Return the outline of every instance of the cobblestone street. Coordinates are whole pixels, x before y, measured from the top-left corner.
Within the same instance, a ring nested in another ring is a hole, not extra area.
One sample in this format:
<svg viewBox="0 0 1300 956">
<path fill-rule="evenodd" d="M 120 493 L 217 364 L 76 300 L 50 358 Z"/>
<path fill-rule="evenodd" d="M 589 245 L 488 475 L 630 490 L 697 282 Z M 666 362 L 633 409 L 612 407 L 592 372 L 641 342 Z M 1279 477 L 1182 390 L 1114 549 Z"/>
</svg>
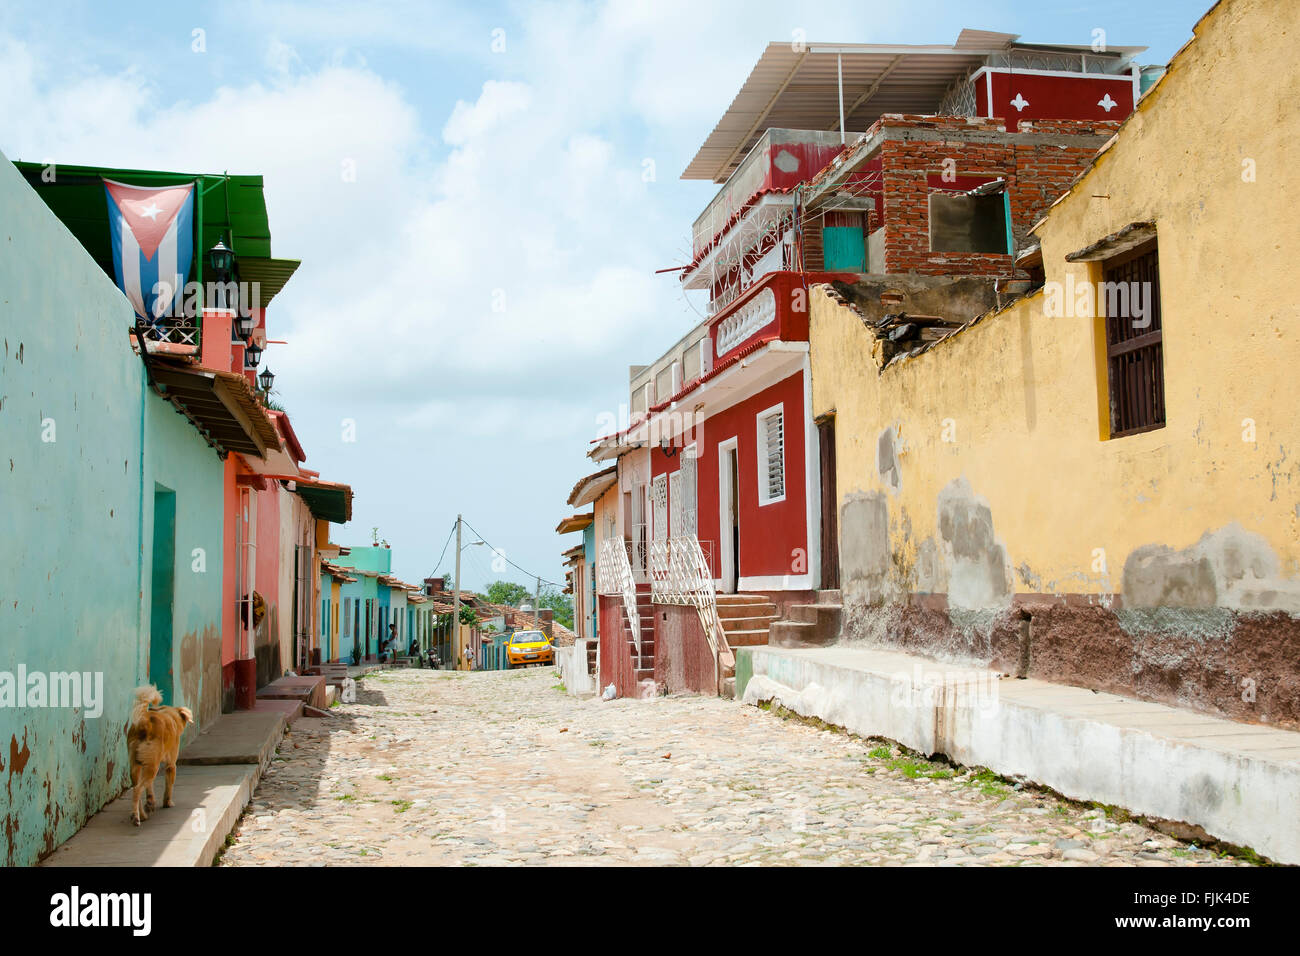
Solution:
<svg viewBox="0 0 1300 956">
<path fill-rule="evenodd" d="M 221 860 L 223 866 L 282 864 L 644 864 L 1239 865 L 1243 862 L 1184 844 L 1148 828 L 978 774 L 905 756 L 880 741 L 865 741 L 720 699 L 683 696 L 639 701 L 580 701 L 562 692 L 553 668 L 511 672 L 449 673 L 401 669 L 373 674 L 358 682 L 358 703 L 336 707 L 331 718 L 298 720 L 284 741 Z"/>
</svg>

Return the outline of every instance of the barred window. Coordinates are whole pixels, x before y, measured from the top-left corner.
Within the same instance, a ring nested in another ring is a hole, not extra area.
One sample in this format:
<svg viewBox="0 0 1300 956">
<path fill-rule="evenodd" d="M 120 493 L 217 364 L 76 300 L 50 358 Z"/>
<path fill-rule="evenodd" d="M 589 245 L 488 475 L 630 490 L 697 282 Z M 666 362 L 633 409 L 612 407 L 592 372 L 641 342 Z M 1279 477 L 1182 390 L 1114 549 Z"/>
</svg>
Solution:
<svg viewBox="0 0 1300 956">
<path fill-rule="evenodd" d="M 760 505 L 782 500 L 785 495 L 784 441 L 783 406 L 777 406 L 759 414 L 757 421 L 759 501 Z"/>
<path fill-rule="evenodd" d="M 1103 270 L 1103 285 L 1098 297 L 1105 312 L 1110 415 L 1110 436 L 1114 438 L 1156 429 L 1165 426 L 1162 332 L 1157 246 L 1154 241 L 1106 261 Z"/>
</svg>

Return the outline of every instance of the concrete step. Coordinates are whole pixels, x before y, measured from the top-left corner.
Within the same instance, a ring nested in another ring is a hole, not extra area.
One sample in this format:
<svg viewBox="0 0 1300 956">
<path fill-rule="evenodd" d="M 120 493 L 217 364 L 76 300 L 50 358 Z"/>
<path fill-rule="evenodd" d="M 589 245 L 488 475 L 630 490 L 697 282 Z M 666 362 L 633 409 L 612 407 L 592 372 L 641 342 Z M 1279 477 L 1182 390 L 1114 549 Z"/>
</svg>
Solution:
<svg viewBox="0 0 1300 956">
<path fill-rule="evenodd" d="M 722 682 L 721 695 L 724 699 L 735 699 L 735 679 L 734 675 L 724 679 Z"/>
<path fill-rule="evenodd" d="M 720 618 L 724 620 L 731 617 L 741 617 L 763 615 L 777 616 L 777 609 L 775 605 L 766 601 L 756 601 L 738 603 L 718 604 L 717 609 Z"/>
<path fill-rule="evenodd" d="M 726 636 L 727 644 L 731 647 L 767 645 L 769 641 L 769 629 L 762 629 L 727 631 Z"/>
<path fill-rule="evenodd" d="M 280 712 L 289 724 L 303 716 L 305 707 L 313 705 L 305 704 L 302 700 L 257 698 L 253 710 L 260 711 Z M 330 705 L 328 684 L 326 694 L 326 708 Z"/>
<path fill-rule="evenodd" d="M 840 589 L 824 589 L 817 592 L 817 603 L 822 604 L 833 604 L 842 605 L 842 597 Z"/>
<path fill-rule="evenodd" d="M 813 623 L 828 627 L 838 631 L 842 615 L 842 606 L 832 604 L 810 604 L 808 605 L 794 605 L 790 607 L 789 619 L 806 623 Z"/>
<path fill-rule="evenodd" d="M 269 764 L 284 733 L 286 723 L 284 714 L 276 710 L 237 711 L 224 715 L 215 721 L 181 750 L 178 762 L 182 765 L 254 764 L 264 768 Z"/>
<path fill-rule="evenodd" d="M 720 593 L 716 595 L 716 603 L 720 605 L 750 604 L 759 603 L 770 603 L 768 598 L 764 595 L 760 594 L 754 594 L 738 593 L 734 594 L 724 593 Z"/>
<path fill-rule="evenodd" d="M 816 624 L 796 621 L 777 621 L 770 627 L 768 644 L 775 647 L 792 648 L 822 647 L 834 642 L 839 632 L 829 636 L 826 631 Z"/>
<path fill-rule="evenodd" d="M 776 613 L 760 615 L 720 618 L 724 631 L 739 630 L 765 629 L 776 620 Z"/>
</svg>

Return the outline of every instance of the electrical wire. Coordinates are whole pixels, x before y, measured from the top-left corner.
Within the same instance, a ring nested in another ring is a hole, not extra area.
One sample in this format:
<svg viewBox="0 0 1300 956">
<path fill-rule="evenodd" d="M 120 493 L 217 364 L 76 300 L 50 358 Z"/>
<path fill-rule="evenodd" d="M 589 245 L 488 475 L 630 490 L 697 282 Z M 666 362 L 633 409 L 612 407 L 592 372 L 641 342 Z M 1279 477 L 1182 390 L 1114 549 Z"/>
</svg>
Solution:
<svg viewBox="0 0 1300 956">
<path fill-rule="evenodd" d="M 435 570 L 429 577 L 437 577 L 437 570 L 440 566 L 451 539 L 455 532 L 456 526 L 456 522 L 453 522 L 450 530 L 439 557 L 435 565 Z"/>
<path fill-rule="evenodd" d="M 507 557 L 504 552 L 490 544 L 482 533 L 477 531 L 467 520 L 463 523 L 480 538 L 493 551 L 495 555 L 500 557 L 513 567 L 520 571 L 529 577 L 534 578 L 549 586 L 559 588 L 562 590 L 564 586 L 537 575 L 533 574 L 520 566 Z"/>
</svg>

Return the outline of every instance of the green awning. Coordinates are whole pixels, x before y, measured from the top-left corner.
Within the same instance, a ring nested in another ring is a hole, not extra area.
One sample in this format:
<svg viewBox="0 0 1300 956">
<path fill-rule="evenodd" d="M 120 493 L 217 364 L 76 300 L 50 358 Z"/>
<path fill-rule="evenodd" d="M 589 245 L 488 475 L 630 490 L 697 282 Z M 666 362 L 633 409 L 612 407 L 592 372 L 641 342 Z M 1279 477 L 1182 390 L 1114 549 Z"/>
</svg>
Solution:
<svg viewBox="0 0 1300 956">
<path fill-rule="evenodd" d="M 315 518 L 343 525 L 352 519 L 352 492 L 350 486 L 335 483 L 315 482 L 301 478 L 295 480 L 295 491 L 304 501 Z"/>
<path fill-rule="evenodd" d="M 197 266 L 203 254 L 221 239 L 235 251 L 243 273 L 242 259 L 278 263 L 273 267 L 254 264 L 252 269 L 267 272 L 266 289 L 277 293 L 297 265 L 285 266 L 293 260 L 271 260 L 271 242 L 262 176 L 168 172 L 38 163 L 17 161 L 14 165 L 57 217 L 63 222 L 111 278 L 114 272 L 105 193 L 101 180 L 105 178 L 133 185 L 157 187 L 198 181 L 194 213 L 200 229 L 195 259 Z M 197 278 L 193 268 L 187 281 Z"/>
</svg>

